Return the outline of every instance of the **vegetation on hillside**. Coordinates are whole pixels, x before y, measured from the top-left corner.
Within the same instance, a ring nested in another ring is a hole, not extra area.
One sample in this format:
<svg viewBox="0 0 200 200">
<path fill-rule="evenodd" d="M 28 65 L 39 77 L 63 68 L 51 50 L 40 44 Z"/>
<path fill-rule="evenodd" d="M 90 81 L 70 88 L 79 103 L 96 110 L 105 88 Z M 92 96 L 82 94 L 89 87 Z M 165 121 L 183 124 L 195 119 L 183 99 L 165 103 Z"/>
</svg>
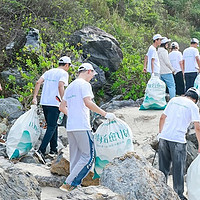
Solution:
<svg viewBox="0 0 200 200">
<path fill-rule="evenodd" d="M 142 73 L 143 63 L 143 58 L 149 46 L 152 42 L 152 34 L 159 33 L 172 39 L 178 41 L 182 50 L 189 45 L 190 37 L 196 37 L 200 40 L 200 21 L 199 17 L 200 11 L 200 6 L 197 0 L 101 0 L 77 0 L 73 1 L 67 0 L 9 0 L 0 0 L 0 37 L 1 43 L 0 50 L 0 72 L 7 66 L 14 67 L 18 67 L 27 83 L 23 88 L 22 88 L 15 83 L 15 78 L 11 76 L 9 81 L 6 85 L 6 91 L 3 96 L 10 94 L 8 91 L 19 94 L 19 100 L 24 103 L 30 101 L 30 95 L 33 89 L 35 81 L 42 72 L 50 68 L 52 65 L 57 66 L 56 60 L 63 54 L 72 55 L 75 61 L 77 61 L 82 52 L 78 52 L 74 48 L 69 46 L 67 42 L 68 37 L 75 31 L 89 25 L 92 25 L 100 28 L 116 37 L 123 51 L 124 58 L 119 70 L 112 74 L 112 90 L 113 94 L 123 94 L 125 99 L 132 98 L 134 100 L 144 95 L 144 91 L 148 77 Z M 27 52 L 26 49 L 22 50 L 17 49 L 12 56 L 7 56 L 5 49 L 7 44 L 17 38 L 20 34 L 28 32 L 30 27 L 39 29 L 41 37 L 42 47 L 40 52 Z M 104 87 L 100 91 L 102 97 L 104 94 Z M 23 70 L 30 72 L 28 77 Z"/>
</svg>

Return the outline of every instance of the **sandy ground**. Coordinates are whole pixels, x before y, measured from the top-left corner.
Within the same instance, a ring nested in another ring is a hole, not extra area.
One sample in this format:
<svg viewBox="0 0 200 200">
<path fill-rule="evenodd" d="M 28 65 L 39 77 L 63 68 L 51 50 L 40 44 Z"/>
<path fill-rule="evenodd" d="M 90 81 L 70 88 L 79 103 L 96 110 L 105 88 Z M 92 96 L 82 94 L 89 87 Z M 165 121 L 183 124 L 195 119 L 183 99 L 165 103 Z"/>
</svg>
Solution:
<svg viewBox="0 0 200 200">
<path fill-rule="evenodd" d="M 150 145 L 150 141 L 158 134 L 158 129 L 159 119 L 163 111 L 161 110 L 154 110 L 140 111 L 139 108 L 135 107 L 128 107 L 115 111 L 116 116 L 120 118 L 127 123 L 130 127 L 133 133 L 134 149 L 137 153 L 139 155 L 146 157 L 153 157 L 154 153 Z M 43 189 L 42 187 L 42 200 L 56 200 L 59 198 L 55 198 L 63 195 L 64 193 L 57 188 L 44 187 Z M 172 188 L 173 186 L 172 181 L 172 177 L 170 175 L 168 182 L 168 183 Z M 187 190 L 186 187 L 186 183 L 185 185 L 185 194 Z"/>
</svg>

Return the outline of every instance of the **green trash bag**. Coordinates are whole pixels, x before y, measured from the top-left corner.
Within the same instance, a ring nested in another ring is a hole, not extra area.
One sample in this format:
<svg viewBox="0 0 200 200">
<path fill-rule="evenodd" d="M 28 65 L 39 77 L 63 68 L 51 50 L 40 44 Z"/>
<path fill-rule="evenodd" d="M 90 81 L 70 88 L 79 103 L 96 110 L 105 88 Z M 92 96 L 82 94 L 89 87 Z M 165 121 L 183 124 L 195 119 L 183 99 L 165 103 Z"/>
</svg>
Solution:
<svg viewBox="0 0 200 200">
<path fill-rule="evenodd" d="M 161 80 L 160 80 L 158 76 L 153 76 L 153 74 L 147 84 L 147 87 L 146 87 L 144 100 L 141 106 L 140 105 L 140 110 L 164 110 L 166 106 L 167 103 L 166 102 L 165 95 L 166 87 L 165 83 Z"/>
<path fill-rule="evenodd" d="M 37 107 L 36 105 L 32 105 L 30 110 L 25 113 L 19 117 L 9 131 L 6 143 L 6 151 L 9 158 L 10 159 L 18 158 L 28 153 L 38 140 L 40 133 L 39 118 L 37 114 Z"/>
</svg>

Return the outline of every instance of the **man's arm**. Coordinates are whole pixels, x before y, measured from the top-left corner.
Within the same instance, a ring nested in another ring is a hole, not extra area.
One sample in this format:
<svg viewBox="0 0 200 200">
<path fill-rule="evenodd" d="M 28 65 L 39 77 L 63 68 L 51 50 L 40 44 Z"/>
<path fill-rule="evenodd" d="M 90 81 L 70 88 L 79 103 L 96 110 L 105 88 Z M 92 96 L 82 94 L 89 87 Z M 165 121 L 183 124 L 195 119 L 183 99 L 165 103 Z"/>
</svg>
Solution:
<svg viewBox="0 0 200 200">
<path fill-rule="evenodd" d="M 162 114 L 160 118 L 159 125 L 159 132 L 160 134 L 162 130 L 165 122 L 165 120 L 167 116 L 168 115 Z"/>
<path fill-rule="evenodd" d="M 154 66 L 155 58 L 152 58 L 151 61 L 151 68 L 153 74 L 154 72 Z"/>
<path fill-rule="evenodd" d="M 200 61 L 199 56 L 197 56 L 195 57 L 199 68 L 199 73 L 200 71 Z"/>
<path fill-rule="evenodd" d="M 33 104 L 37 104 L 37 96 L 41 85 L 44 81 L 44 78 L 40 77 L 38 81 L 36 83 L 34 91 L 33 100 L 32 99 Z"/>
<path fill-rule="evenodd" d="M 1 83 L 0 85 L 0 92 L 2 90 Z"/>
<path fill-rule="evenodd" d="M 198 141 L 198 151 L 200 154 L 200 122 L 194 122 L 195 129 L 197 141 Z"/>
<path fill-rule="evenodd" d="M 184 74 L 184 67 L 183 60 L 179 62 L 181 70 L 182 70 L 183 76 Z"/>
<path fill-rule="evenodd" d="M 144 60 L 144 65 L 143 72 L 145 72 L 146 74 L 147 70 L 147 65 L 148 57 L 149 56 L 145 55 Z"/>
<path fill-rule="evenodd" d="M 67 102 L 64 100 L 63 99 L 59 107 L 59 110 L 65 114 L 66 116 L 67 114 Z"/>
<path fill-rule="evenodd" d="M 91 97 L 86 97 L 83 99 L 85 104 L 88 108 L 94 112 L 95 112 L 105 117 L 105 116 L 107 113 L 99 107 L 92 101 Z"/>
<path fill-rule="evenodd" d="M 59 81 L 59 83 L 58 88 L 61 99 L 61 101 L 64 95 L 64 87 L 65 83 L 63 81 Z"/>
</svg>

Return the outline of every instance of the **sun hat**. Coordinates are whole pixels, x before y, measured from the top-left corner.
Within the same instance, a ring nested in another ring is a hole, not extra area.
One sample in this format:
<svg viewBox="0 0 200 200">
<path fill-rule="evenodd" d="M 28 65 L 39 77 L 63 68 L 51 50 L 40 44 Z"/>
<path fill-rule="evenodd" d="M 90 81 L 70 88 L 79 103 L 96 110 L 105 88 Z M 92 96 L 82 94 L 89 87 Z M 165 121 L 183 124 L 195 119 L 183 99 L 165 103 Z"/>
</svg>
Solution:
<svg viewBox="0 0 200 200">
<path fill-rule="evenodd" d="M 78 72 L 82 71 L 86 71 L 90 70 L 94 71 L 94 75 L 98 74 L 94 69 L 92 65 L 89 63 L 84 63 L 80 65 L 78 69 Z"/>
<path fill-rule="evenodd" d="M 197 43 L 199 47 L 199 40 L 196 38 L 192 38 L 191 41 L 191 43 Z"/>
<path fill-rule="evenodd" d="M 163 37 L 159 34 L 157 34 L 153 36 L 153 40 L 161 39 L 161 40 L 165 37 Z"/>
<path fill-rule="evenodd" d="M 169 39 L 166 37 L 165 37 L 161 40 L 161 44 L 164 44 L 171 41 L 171 39 Z"/>
<path fill-rule="evenodd" d="M 71 60 L 68 56 L 64 56 L 60 58 L 58 62 L 60 63 L 58 64 L 67 64 L 67 63 L 71 64 Z"/>
<path fill-rule="evenodd" d="M 171 47 L 177 47 L 179 50 L 179 44 L 176 42 L 172 42 L 171 45 Z"/>
</svg>

